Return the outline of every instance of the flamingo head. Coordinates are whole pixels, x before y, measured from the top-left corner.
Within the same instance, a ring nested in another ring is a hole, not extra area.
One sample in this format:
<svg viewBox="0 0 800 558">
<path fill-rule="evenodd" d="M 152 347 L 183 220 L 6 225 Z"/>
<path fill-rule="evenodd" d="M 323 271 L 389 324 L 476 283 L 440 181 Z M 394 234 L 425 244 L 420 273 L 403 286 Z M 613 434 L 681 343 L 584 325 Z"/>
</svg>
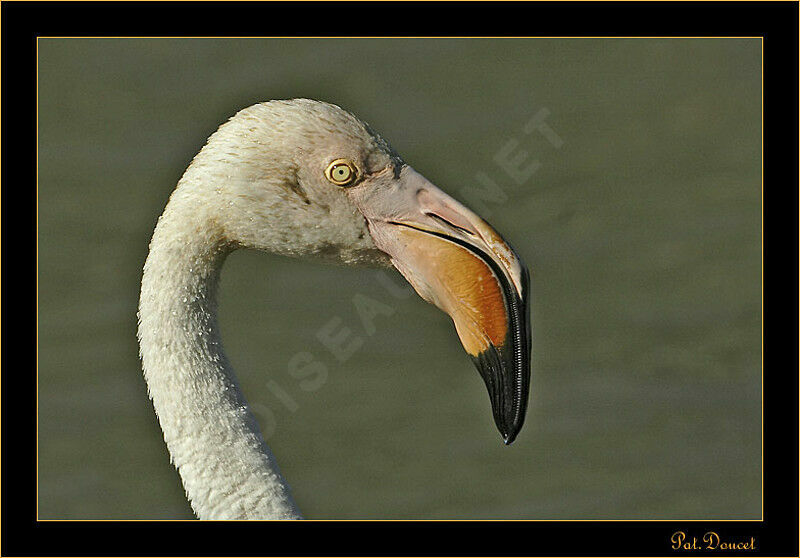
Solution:
<svg viewBox="0 0 800 558">
<path fill-rule="evenodd" d="M 508 242 L 487 222 L 415 171 L 367 124 L 335 105 L 304 99 L 262 103 L 245 109 L 219 128 L 188 169 L 177 190 L 208 184 L 205 196 L 213 198 L 214 218 L 234 244 L 295 256 L 321 256 L 352 264 L 363 263 L 394 266 L 423 298 L 451 316 L 462 345 L 475 364 L 488 389 L 495 423 L 506 444 L 512 443 L 523 425 L 529 392 L 531 335 L 529 316 L 529 283 L 527 267 Z M 199 171 L 213 180 L 192 180 Z"/>
</svg>

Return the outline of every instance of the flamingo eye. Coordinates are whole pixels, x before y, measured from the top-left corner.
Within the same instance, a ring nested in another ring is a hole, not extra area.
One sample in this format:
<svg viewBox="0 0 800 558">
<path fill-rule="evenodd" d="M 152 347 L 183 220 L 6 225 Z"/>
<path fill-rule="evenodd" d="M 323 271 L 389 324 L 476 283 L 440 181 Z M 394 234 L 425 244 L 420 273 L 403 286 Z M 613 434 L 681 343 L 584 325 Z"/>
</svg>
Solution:
<svg viewBox="0 0 800 558">
<path fill-rule="evenodd" d="M 357 170 L 354 164 L 348 160 L 344 159 L 338 159 L 329 164 L 325 172 L 327 179 L 338 186 L 348 186 L 356 181 L 358 174 Z"/>
</svg>

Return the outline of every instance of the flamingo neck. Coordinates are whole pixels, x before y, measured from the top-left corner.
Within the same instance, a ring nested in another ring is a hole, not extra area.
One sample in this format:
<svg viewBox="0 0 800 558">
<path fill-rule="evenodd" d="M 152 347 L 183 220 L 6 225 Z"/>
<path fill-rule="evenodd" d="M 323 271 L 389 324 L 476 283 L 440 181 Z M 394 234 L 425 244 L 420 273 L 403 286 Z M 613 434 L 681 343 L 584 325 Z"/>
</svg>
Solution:
<svg viewBox="0 0 800 558">
<path fill-rule="evenodd" d="M 181 195 L 180 186 L 168 204 L 155 230 L 144 269 L 139 308 L 139 339 L 145 379 L 173 462 L 179 473 L 192 507 L 199 519 L 301 519 L 290 492 L 249 408 L 222 348 L 217 321 L 217 290 L 222 264 L 233 248 L 208 214 L 188 196 Z"/>
</svg>

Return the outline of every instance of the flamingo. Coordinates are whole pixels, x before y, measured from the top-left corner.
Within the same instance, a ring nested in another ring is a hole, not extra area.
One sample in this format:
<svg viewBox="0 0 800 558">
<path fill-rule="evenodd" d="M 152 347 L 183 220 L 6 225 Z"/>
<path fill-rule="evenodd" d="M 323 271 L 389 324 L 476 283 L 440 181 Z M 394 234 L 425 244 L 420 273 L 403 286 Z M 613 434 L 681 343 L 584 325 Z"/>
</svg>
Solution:
<svg viewBox="0 0 800 558">
<path fill-rule="evenodd" d="M 217 292 L 223 262 L 234 249 L 247 248 L 296 257 L 323 257 L 345 263 L 395 267 L 422 298 L 450 315 L 464 349 L 473 360 L 488 389 L 495 423 L 506 445 L 512 443 L 522 427 L 527 407 L 530 372 L 530 330 L 527 268 L 512 248 L 490 225 L 406 164 L 387 142 L 367 124 L 336 105 L 305 98 L 262 102 L 241 110 L 214 132 L 181 177 L 155 227 L 143 272 L 138 313 L 138 337 L 144 377 L 172 462 L 178 471 L 191 507 L 199 519 L 303 519 L 288 485 L 264 439 L 223 350 L 217 320 Z"/>
</svg>

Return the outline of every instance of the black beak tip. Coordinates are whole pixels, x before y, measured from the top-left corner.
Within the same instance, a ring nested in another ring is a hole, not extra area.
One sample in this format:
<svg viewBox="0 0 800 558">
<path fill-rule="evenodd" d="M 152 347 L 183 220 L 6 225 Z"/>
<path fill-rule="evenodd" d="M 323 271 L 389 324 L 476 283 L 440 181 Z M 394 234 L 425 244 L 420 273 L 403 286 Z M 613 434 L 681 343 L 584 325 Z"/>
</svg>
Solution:
<svg viewBox="0 0 800 558">
<path fill-rule="evenodd" d="M 529 381 L 529 366 L 527 357 L 518 362 L 511 357 L 504 347 L 498 348 L 491 345 L 489 349 L 473 359 L 478 370 L 483 378 L 489 393 L 494 421 L 505 445 L 512 445 L 523 426 L 527 405 Z"/>
<path fill-rule="evenodd" d="M 521 429 L 522 424 L 515 426 L 508 430 L 500 430 L 503 441 L 506 446 L 510 446 L 515 441 L 518 434 Z"/>
</svg>

